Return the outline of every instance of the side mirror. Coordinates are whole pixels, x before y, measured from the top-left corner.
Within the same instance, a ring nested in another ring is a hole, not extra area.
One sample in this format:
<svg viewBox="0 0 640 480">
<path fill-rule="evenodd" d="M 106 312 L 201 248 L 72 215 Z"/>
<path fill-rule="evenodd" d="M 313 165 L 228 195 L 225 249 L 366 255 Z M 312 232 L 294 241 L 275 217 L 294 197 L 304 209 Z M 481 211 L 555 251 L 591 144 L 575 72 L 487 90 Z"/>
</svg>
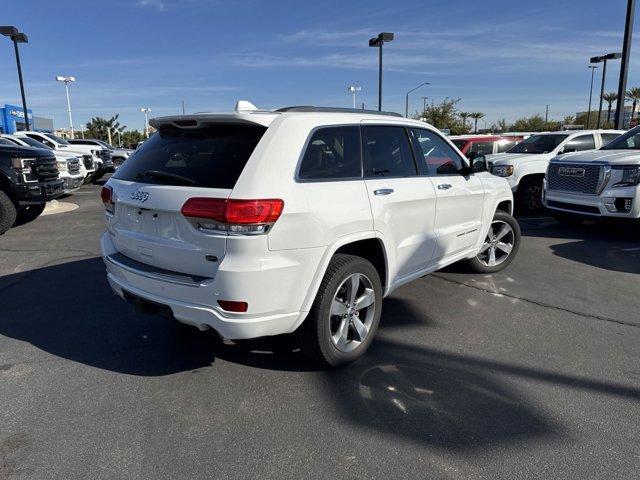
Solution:
<svg viewBox="0 0 640 480">
<path fill-rule="evenodd" d="M 489 171 L 488 163 L 485 156 L 477 154 L 471 161 L 471 168 L 472 172 L 477 173 Z"/>
<path fill-rule="evenodd" d="M 578 150 L 574 147 L 566 146 L 558 152 L 558 156 L 559 155 L 570 153 L 575 152 Z"/>
</svg>

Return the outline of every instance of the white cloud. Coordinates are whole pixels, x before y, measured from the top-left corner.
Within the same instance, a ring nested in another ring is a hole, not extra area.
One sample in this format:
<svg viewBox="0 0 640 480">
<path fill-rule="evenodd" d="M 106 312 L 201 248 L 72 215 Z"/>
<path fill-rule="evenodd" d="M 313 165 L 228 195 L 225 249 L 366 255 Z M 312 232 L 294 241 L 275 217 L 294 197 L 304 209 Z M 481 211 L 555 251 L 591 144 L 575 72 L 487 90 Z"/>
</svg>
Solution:
<svg viewBox="0 0 640 480">
<path fill-rule="evenodd" d="M 147 7 L 154 8 L 159 11 L 161 12 L 166 10 L 167 8 L 165 2 L 162 0 L 136 0 L 136 4 L 140 7 Z"/>
</svg>

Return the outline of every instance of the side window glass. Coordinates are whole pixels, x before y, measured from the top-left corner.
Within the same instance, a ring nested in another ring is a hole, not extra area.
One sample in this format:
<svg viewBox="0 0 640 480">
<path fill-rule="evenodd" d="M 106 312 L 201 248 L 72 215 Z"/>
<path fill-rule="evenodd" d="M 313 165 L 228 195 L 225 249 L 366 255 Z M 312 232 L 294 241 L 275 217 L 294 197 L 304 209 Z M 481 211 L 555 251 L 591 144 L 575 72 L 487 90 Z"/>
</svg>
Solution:
<svg viewBox="0 0 640 480">
<path fill-rule="evenodd" d="M 619 135 L 620 134 L 605 133 L 601 133 L 601 137 L 602 139 L 603 145 L 605 145 L 617 138 Z"/>
<path fill-rule="evenodd" d="M 365 175 L 367 178 L 398 177 L 417 176 L 417 170 L 406 131 L 404 127 L 388 126 L 366 126 L 364 130 L 364 150 L 366 161 Z"/>
<path fill-rule="evenodd" d="M 463 165 L 462 160 L 448 143 L 444 139 L 434 132 L 424 129 L 414 128 L 412 130 L 415 137 L 414 142 L 417 156 L 421 156 L 424 160 L 429 175 L 447 175 L 458 174 Z"/>
<path fill-rule="evenodd" d="M 493 154 L 493 141 L 488 142 L 473 142 L 470 151 L 481 155 L 486 155 Z"/>
<path fill-rule="evenodd" d="M 297 177 L 303 180 L 324 180 L 354 178 L 361 178 L 361 146 L 359 126 L 341 126 L 321 128 L 314 132 L 306 148 Z"/>
<path fill-rule="evenodd" d="M 501 153 L 505 152 L 511 148 L 516 144 L 516 142 L 511 140 L 501 140 L 496 143 L 498 143 L 497 148 L 497 153 Z"/>
<path fill-rule="evenodd" d="M 575 149 L 575 151 L 581 151 L 586 150 L 595 149 L 595 143 L 593 135 L 581 135 L 571 140 L 567 143 L 566 147 L 571 149 Z"/>
</svg>

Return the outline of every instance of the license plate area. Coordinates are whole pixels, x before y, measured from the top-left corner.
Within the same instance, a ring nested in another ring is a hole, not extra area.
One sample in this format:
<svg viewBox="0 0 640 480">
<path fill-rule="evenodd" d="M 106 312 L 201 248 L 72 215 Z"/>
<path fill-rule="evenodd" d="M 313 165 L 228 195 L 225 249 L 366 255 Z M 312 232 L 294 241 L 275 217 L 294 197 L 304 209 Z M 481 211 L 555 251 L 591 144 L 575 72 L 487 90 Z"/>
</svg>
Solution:
<svg viewBox="0 0 640 480">
<path fill-rule="evenodd" d="M 123 296 L 125 300 L 133 305 L 137 313 L 149 315 L 158 315 L 167 318 L 172 319 L 174 318 L 172 310 L 169 306 L 148 300 L 125 290 L 122 290 Z"/>
</svg>

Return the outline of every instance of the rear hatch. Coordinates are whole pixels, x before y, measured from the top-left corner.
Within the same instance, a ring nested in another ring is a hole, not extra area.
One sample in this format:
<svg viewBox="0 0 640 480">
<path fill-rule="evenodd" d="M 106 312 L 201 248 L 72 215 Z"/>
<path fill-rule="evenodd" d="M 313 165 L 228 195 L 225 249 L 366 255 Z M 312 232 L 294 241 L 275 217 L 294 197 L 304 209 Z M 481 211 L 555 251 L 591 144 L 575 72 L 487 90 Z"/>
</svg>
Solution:
<svg viewBox="0 0 640 480">
<path fill-rule="evenodd" d="M 110 223 L 116 249 L 122 254 L 134 260 L 165 270 L 213 278 L 225 253 L 227 235 L 223 233 L 212 233 L 201 228 L 198 222 L 184 216 L 180 211 L 189 198 L 228 198 L 250 156 L 266 130 L 265 126 L 250 124 L 215 123 L 200 125 L 196 128 L 179 128 L 175 124 L 163 126 L 132 155 L 116 172 L 108 182 L 113 191 L 115 202 L 114 216 Z"/>
</svg>

